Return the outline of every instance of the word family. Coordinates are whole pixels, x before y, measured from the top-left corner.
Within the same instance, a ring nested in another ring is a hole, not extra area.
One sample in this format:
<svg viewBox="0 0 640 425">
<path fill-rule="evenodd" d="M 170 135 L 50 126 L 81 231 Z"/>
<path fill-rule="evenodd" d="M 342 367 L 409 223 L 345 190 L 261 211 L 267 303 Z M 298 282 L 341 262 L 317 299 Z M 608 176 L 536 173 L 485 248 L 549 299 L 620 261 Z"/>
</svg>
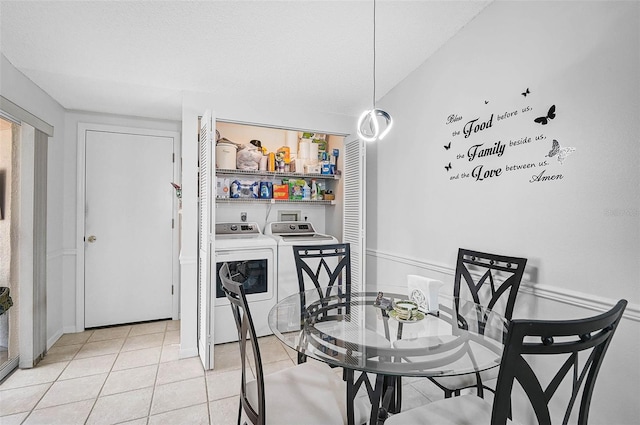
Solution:
<svg viewBox="0 0 640 425">
<path fill-rule="evenodd" d="M 467 154 L 469 158 L 469 161 L 473 161 L 477 157 L 482 157 L 494 155 L 501 157 L 503 154 L 506 146 L 497 141 L 492 148 L 478 149 L 484 144 L 479 144 L 471 146 L 468 151 Z"/>
</svg>

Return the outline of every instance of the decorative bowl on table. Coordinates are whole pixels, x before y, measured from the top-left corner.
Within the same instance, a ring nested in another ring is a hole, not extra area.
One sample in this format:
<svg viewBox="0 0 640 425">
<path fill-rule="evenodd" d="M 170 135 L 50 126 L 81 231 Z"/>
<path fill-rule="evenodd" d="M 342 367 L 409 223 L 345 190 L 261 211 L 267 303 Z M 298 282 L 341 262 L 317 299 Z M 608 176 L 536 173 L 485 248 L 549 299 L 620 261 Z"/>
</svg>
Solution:
<svg viewBox="0 0 640 425">
<path fill-rule="evenodd" d="M 397 319 L 404 320 L 411 320 L 418 312 L 418 304 L 412 301 L 408 300 L 401 300 L 394 303 L 394 310 L 395 314 L 394 315 Z"/>
</svg>

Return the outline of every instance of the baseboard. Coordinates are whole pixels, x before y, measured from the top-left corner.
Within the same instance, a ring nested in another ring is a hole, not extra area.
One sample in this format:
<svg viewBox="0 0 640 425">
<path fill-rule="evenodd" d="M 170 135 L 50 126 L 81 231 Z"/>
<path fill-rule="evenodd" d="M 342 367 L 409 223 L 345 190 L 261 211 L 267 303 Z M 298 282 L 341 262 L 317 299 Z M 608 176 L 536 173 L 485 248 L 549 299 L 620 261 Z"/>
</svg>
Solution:
<svg viewBox="0 0 640 425">
<path fill-rule="evenodd" d="M 182 359 L 187 358 L 194 357 L 198 356 L 198 352 L 197 348 L 191 348 L 183 349 L 181 348 L 179 352 L 179 358 Z"/>
<path fill-rule="evenodd" d="M 63 333 L 67 333 L 65 331 L 61 330 L 59 330 L 51 337 L 47 340 L 47 344 L 46 346 L 48 351 L 51 347 L 52 347 L 63 334 Z"/>
<path fill-rule="evenodd" d="M 533 283 L 526 280 L 526 273 L 519 289 L 525 293 L 569 305 L 600 312 L 608 311 L 619 300 L 609 298 L 567 289 L 555 286 L 538 283 Z M 367 249 L 365 255 L 393 262 L 439 273 L 454 277 L 455 268 L 429 262 L 415 258 L 405 257 L 390 253 L 371 249 Z M 640 322 L 640 305 L 629 303 L 626 308 L 623 317 L 630 320 Z"/>
</svg>

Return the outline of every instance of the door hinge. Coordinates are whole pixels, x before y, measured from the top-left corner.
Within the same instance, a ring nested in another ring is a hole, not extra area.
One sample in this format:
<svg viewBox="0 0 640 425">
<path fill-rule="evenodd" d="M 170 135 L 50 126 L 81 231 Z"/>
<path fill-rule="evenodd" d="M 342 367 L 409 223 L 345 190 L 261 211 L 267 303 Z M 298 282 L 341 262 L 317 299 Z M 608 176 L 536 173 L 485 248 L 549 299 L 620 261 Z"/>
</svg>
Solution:
<svg viewBox="0 0 640 425">
<path fill-rule="evenodd" d="M 175 219 L 172 218 L 171 228 L 174 229 L 174 223 Z"/>
<path fill-rule="evenodd" d="M 173 153 L 172 156 L 172 163 L 175 163 L 175 153 Z"/>
<path fill-rule="evenodd" d="M 174 285 L 172 285 L 171 288 L 171 294 L 174 295 Z"/>
</svg>

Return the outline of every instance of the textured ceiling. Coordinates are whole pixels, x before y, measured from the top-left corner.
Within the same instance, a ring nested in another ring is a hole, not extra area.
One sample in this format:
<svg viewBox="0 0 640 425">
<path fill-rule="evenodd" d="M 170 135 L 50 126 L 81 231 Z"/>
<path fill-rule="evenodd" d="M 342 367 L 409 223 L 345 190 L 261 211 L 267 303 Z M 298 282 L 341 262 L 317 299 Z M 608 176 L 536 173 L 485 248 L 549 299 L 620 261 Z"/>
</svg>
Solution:
<svg viewBox="0 0 640 425">
<path fill-rule="evenodd" d="M 301 105 L 313 110 L 354 116 L 371 104 L 373 77 L 373 1 L 367 1 L 139 1 L 2 1 L 0 5 L 0 50 L 11 63 L 67 109 L 171 119 L 180 119 L 182 90 L 211 93 L 220 99 L 295 107 Z M 485 7 L 490 1 L 410 1 L 376 0 L 376 97 L 380 98 L 422 63 Z"/>
</svg>

